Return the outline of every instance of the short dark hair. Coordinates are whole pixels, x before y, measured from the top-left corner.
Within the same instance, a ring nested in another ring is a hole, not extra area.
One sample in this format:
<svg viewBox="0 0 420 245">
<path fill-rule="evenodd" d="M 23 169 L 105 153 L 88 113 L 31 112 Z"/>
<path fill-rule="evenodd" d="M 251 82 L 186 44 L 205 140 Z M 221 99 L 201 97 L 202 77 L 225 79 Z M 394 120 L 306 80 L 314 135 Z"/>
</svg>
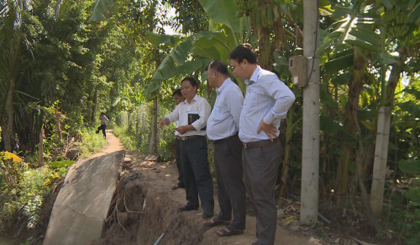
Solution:
<svg viewBox="0 0 420 245">
<path fill-rule="evenodd" d="M 177 95 L 182 97 L 183 96 L 181 90 L 182 89 L 177 89 L 173 92 L 172 96 L 173 96 Z"/>
<path fill-rule="evenodd" d="M 219 60 L 214 60 L 209 64 L 209 68 L 212 70 L 214 70 L 224 75 L 229 75 L 227 65 L 221 61 Z"/>
<path fill-rule="evenodd" d="M 190 83 L 193 87 L 197 87 L 197 88 L 199 87 L 199 83 L 192 77 L 188 77 L 184 78 L 181 82 L 182 85 L 182 82 L 187 81 L 191 82 Z"/>
<path fill-rule="evenodd" d="M 251 44 L 247 43 L 243 43 L 245 44 L 238 45 L 230 54 L 229 57 L 231 60 L 235 60 L 239 63 L 243 63 L 242 62 L 245 58 L 249 63 L 254 64 L 258 63 L 257 62 L 257 55 L 252 51 L 252 47 Z"/>
</svg>

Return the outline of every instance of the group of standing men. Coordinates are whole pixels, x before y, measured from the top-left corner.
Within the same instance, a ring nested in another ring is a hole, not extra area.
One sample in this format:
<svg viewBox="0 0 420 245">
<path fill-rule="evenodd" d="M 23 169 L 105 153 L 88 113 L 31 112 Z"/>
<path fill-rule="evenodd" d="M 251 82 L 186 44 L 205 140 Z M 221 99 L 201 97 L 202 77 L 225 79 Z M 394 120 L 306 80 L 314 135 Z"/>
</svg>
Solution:
<svg viewBox="0 0 420 245">
<path fill-rule="evenodd" d="M 212 218 L 214 213 L 213 187 L 207 157 L 207 140 L 205 136 L 214 144 L 214 155 L 220 212 L 210 221 L 203 224 L 208 228 L 221 225 L 227 226 L 216 233 L 220 236 L 228 236 L 242 234 L 245 228 L 246 207 L 245 202 L 245 189 L 253 205 L 257 219 L 256 230 L 257 241 L 252 244 L 259 245 L 270 245 L 274 244 L 277 221 L 277 213 L 275 195 L 275 188 L 281 157 L 281 145 L 278 138 L 281 119 L 285 118 L 288 110 L 296 99 L 293 93 L 273 72 L 262 69 L 257 63 L 257 57 L 248 43 L 236 47 L 230 54 L 230 64 L 236 77 L 244 80 L 247 87 L 245 98 L 239 88 L 229 77 L 227 65 L 220 61 L 212 61 L 208 68 L 208 80 L 210 86 L 216 88 L 217 96 L 213 110 L 205 99 L 197 95 L 198 85 L 194 78 L 186 78 L 181 81 L 181 91 L 186 100 L 179 103 L 174 111 L 168 115 L 160 122 L 161 126 L 175 122 L 179 122 L 175 129 L 178 133 L 180 171 L 181 176 L 179 187 L 185 186 L 187 202 L 185 206 L 179 207 L 180 211 L 198 210 L 199 204 L 199 196 L 203 212 L 202 218 Z"/>
</svg>

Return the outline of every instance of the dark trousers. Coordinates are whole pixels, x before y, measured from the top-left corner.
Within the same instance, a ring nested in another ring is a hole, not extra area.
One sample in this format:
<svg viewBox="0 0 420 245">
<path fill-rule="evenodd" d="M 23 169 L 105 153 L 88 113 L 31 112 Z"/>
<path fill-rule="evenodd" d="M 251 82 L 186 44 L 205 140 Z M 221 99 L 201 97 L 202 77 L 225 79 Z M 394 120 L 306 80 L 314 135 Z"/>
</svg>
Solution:
<svg viewBox="0 0 420 245">
<path fill-rule="evenodd" d="M 245 230 L 245 224 L 246 211 L 245 202 L 245 187 L 243 181 L 242 154 L 242 144 L 237 135 L 235 135 L 224 140 L 219 143 L 214 143 L 214 158 L 216 173 L 218 188 L 218 199 L 220 208 L 220 212 L 217 216 L 215 220 L 231 221 L 230 222 L 229 226 L 239 230 Z"/>
<path fill-rule="evenodd" d="M 258 245 L 274 245 L 277 222 L 277 212 L 275 196 L 275 188 L 281 157 L 281 145 L 280 141 L 276 141 L 276 142 L 267 146 L 248 149 L 244 149 L 242 154 L 243 158 L 245 178 L 245 183 L 248 194 L 254 206 L 257 221 L 256 225 Z"/>
<path fill-rule="evenodd" d="M 193 139 L 181 140 L 180 149 L 180 156 L 182 169 L 184 176 L 185 185 L 187 202 L 186 206 L 196 208 L 200 207 L 199 206 L 198 194 L 200 196 L 201 204 L 204 213 L 210 214 L 214 212 L 214 204 L 212 180 L 211 178 L 207 156 L 207 141 L 205 136 L 200 136 Z"/>
<path fill-rule="evenodd" d="M 106 128 L 106 125 L 102 125 L 98 127 L 96 133 L 97 133 L 102 130 L 103 135 L 106 139 L 106 130 L 105 132 Z"/>
<path fill-rule="evenodd" d="M 179 176 L 178 178 L 178 182 L 181 187 L 185 187 L 184 181 L 183 177 L 184 178 L 182 171 L 180 156 L 180 139 L 175 139 L 175 154 L 176 164 Z"/>
</svg>

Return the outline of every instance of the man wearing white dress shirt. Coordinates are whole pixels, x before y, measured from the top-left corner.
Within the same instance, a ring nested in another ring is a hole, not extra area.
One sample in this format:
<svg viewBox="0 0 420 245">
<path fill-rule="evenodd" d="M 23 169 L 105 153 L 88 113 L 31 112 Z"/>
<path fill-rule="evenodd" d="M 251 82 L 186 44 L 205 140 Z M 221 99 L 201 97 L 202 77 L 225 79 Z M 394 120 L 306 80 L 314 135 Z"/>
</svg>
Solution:
<svg viewBox="0 0 420 245">
<path fill-rule="evenodd" d="M 211 218 L 214 213 L 214 208 L 213 189 L 207 156 L 207 143 L 205 127 L 210 113 L 211 108 L 208 102 L 203 98 L 197 95 L 198 85 L 197 81 L 193 78 L 189 77 L 182 80 L 181 85 L 181 91 L 186 100 L 178 105 L 173 112 L 166 116 L 160 123 L 161 126 L 167 125 L 178 120 L 179 126 L 174 130 L 178 131 L 181 140 L 180 149 L 180 155 L 181 165 L 184 176 L 184 180 L 187 202 L 185 206 L 179 208 L 180 211 L 184 211 L 197 210 L 199 206 L 198 194 L 200 197 L 203 213 L 202 218 Z"/>
<path fill-rule="evenodd" d="M 217 232 L 218 236 L 228 236 L 242 234 L 245 227 L 246 208 L 245 207 L 245 187 L 243 182 L 242 153 L 242 144 L 238 137 L 239 121 L 240 114 L 242 109 L 243 97 L 242 91 L 229 77 L 227 65 L 220 61 L 216 60 L 208 66 L 208 80 L 211 87 L 216 87 L 217 97 L 213 109 L 207 122 L 207 137 L 214 143 L 214 160 L 216 172 L 218 191 L 218 199 L 220 211 L 213 221 L 205 223 L 204 226 L 209 228 L 220 225 L 227 225 L 227 227 Z"/>
<path fill-rule="evenodd" d="M 254 206 L 257 222 L 256 226 L 257 232 L 257 241 L 252 244 L 256 245 L 274 245 L 277 222 L 277 213 L 275 195 L 275 186 L 279 170 L 281 158 L 281 145 L 278 137 L 280 133 L 279 129 L 281 120 L 286 117 L 288 111 L 295 99 L 293 92 L 272 72 L 262 69 L 257 63 L 257 58 L 250 44 L 244 44 L 236 47 L 230 54 L 230 64 L 233 69 L 233 73 L 239 78 L 244 80 L 247 86 L 247 91 L 245 97 L 242 111 L 240 116 L 239 133 L 239 137 L 243 144 L 243 163 L 245 178 L 245 185 L 249 196 Z"/>
</svg>

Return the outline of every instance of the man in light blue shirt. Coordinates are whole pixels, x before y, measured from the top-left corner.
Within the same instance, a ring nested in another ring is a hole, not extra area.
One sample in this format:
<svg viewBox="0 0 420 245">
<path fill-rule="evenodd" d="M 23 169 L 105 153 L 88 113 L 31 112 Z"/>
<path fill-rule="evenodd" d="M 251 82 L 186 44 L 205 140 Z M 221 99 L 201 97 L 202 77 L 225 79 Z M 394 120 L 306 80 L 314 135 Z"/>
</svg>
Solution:
<svg viewBox="0 0 420 245">
<path fill-rule="evenodd" d="M 216 88 L 217 96 L 213 109 L 207 122 L 207 137 L 214 143 L 214 160 L 216 172 L 218 191 L 218 198 L 220 211 L 213 221 L 205 223 L 204 226 L 209 228 L 220 225 L 226 225 L 228 226 L 216 233 L 220 236 L 229 236 L 242 234 L 245 227 L 246 208 L 245 207 L 245 187 L 243 182 L 242 153 L 242 144 L 238 137 L 239 119 L 242 110 L 243 96 L 242 92 L 239 88 L 229 77 L 227 65 L 220 61 L 216 60 L 208 66 L 208 80 L 211 87 Z"/>
<path fill-rule="evenodd" d="M 239 131 L 239 137 L 243 143 L 243 163 L 246 189 L 256 211 L 257 225 L 257 241 L 252 244 L 259 245 L 274 245 L 275 237 L 277 222 L 277 212 L 275 196 L 275 187 L 280 165 L 281 155 L 281 145 L 278 137 L 280 133 L 279 129 L 281 119 L 285 118 L 288 110 L 294 102 L 295 98 L 294 94 L 284 83 L 280 81 L 276 74 L 261 68 L 257 63 L 257 58 L 249 44 L 244 44 L 236 47 L 230 54 L 230 64 L 233 68 L 234 75 L 244 80 L 247 86 L 247 90 L 240 118 Z"/>
</svg>

